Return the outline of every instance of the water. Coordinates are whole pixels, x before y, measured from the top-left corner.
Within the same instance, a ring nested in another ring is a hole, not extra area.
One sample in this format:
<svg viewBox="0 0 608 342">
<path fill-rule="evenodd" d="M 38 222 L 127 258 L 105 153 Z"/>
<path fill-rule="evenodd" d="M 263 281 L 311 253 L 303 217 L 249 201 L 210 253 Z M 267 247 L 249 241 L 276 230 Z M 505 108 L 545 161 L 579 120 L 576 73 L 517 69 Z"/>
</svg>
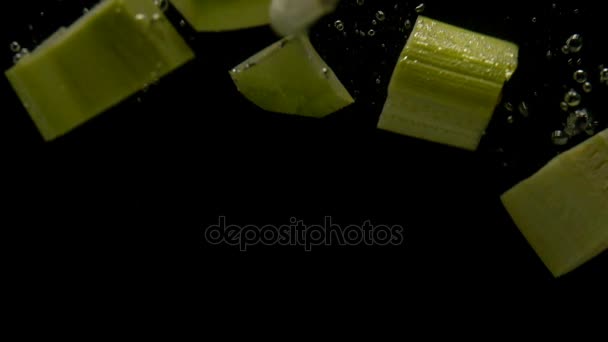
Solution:
<svg viewBox="0 0 608 342">
<path fill-rule="evenodd" d="M 336 13 L 324 19 L 311 30 L 311 39 L 319 52 L 358 101 L 354 107 L 368 114 L 358 116 L 361 125 L 372 126 L 381 110 L 395 63 L 412 29 L 418 15 L 426 15 L 440 20 L 518 43 L 521 49 L 520 66 L 512 81 L 506 85 L 501 104 L 497 108 L 481 149 L 492 150 L 498 145 L 504 149 L 513 144 L 509 137 L 521 137 L 519 130 L 530 132 L 529 144 L 554 143 L 546 136 L 565 127 L 574 110 L 584 109 L 595 114 L 600 128 L 606 126 L 606 117 L 599 115 L 606 106 L 603 100 L 608 82 L 608 58 L 599 48 L 601 35 L 590 29 L 594 12 L 587 7 L 548 2 L 524 7 L 499 4 L 494 11 L 482 17 L 475 15 L 477 8 L 473 3 L 447 4 L 431 1 L 420 2 L 343 0 Z M 226 57 L 208 59 L 209 53 L 202 52 L 196 63 L 217 63 L 219 70 L 230 68 L 275 40 L 264 28 L 216 35 L 194 33 L 188 23 L 165 0 L 153 0 L 160 13 L 149 14 L 137 14 L 136 19 L 146 23 L 161 20 L 161 13 L 167 13 L 174 24 L 192 45 L 205 45 L 204 40 L 219 42 L 225 40 L 232 42 L 221 50 Z M 57 23 L 66 26 L 94 7 L 96 1 L 84 1 L 80 8 L 61 1 L 50 2 L 15 29 L 8 42 L 11 63 L 17 63 L 58 26 L 48 24 L 58 18 Z M 137 97 L 142 104 L 152 99 L 142 94 L 150 92 L 151 85 L 162 88 L 156 75 L 151 70 L 151 80 Z M 563 148 L 569 148 L 578 141 L 570 138 Z M 517 166 L 517 162 L 505 161 L 511 168 Z M 516 155 L 524 150 L 508 153 Z M 239 48 L 244 43 L 246 48 Z"/>
<path fill-rule="evenodd" d="M 310 30 L 313 44 L 358 103 L 319 121 L 264 112 L 238 94 L 227 71 L 278 39 L 269 28 L 217 33 L 197 33 L 171 5 L 156 4 L 195 51 L 197 58 L 159 81 L 146 83 L 141 91 L 57 141 L 43 144 L 24 107 L 4 81 L 0 139 L 4 159 L 3 170 L 24 175 L 6 178 L 19 187 L 19 196 L 10 196 L 13 203 L 23 203 L 25 213 L 16 220 L 28 226 L 24 245 L 30 246 L 37 236 L 50 251 L 41 258 L 27 250 L 29 258 L 54 264 L 82 270 L 108 263 L 110 254 L 121 259 L 109 267 L 113 276 L 122 264 L 126 275 L 148 262 L 154 279 L 177 279 L 162 272 L 166 264 L 172 275 L 184 269 L 188 275 L 206 269 L 205 277 L 240 285 L 244 279 L 270 279 L 272 274 L 295 279 L 310 279 L 321 274 L 325 285 L 339 278 L 362 287 L 363 274 L 375 284 L 390 283 L 385 292 L 406 288 L 412 278 L 449 285 L 453 279 L 483 285 L 485 290 L 502 293 L 492 285 L 510 279 L 525 285 L 537 280 L 546 288 L 554 281 L 522 238 L 499 202 L 499 194 L 543 166 L 549 159 L 588 138 L 607 124 L 608 56 L 603 49 L 606 32 L 598 28 L 604 12 L 580 2 L 496 2 L 482 8 L 474 2 L 424 1 L 423 13 L 420 1 L 344 0 L 337 11 Z M 395 64 L 420 12 L 440 20 L 514 42 L 521 47 L 520 67 L 506 85 L 478 152 L 473 153 L 375 130 Z M 329 249 L 306 254 L 261 245 L 242 255 L 228 247 L 201 245 L 202 227 L 215 223 L 221 214 L 240 224 L 282 224 L 294 216 L 316 224 L 329 214 L 339 224 L 356 224 L 367 221 L 406 226 L 405 245 L 393 248 L 367 247 Z M 0 16 L 16 18 L 3 22 L 3 69 L 23 62 L 23 51 L 31 51 L 61 26 L 67 26 L 95 5 L 95 1 L 63 1 L 45 0 L 18 11 L 3 11 Z M 592 278 L 606 269 L 606 257 L 567 277 L 570 284 Z M 68 257 L 58 262 L 49 261 L 59 251 Z M 120 255 L 118 246 L 129 248 L 128 256 Z M 82 249 L 96 255 L 91 264 Z M 321 75 L 332 76 L 329 69 L 319 68 Z M 153 24 L 153 14 L 140 18 Z M 255 261 L 255 271 L 249 271 L 249 260 Z M 174 236 L 187 231 L 188 239 Z M 393 274 L 408 274 L 404 281 Z M 154 251 L 139 252 L 142 245 Z M 181 250 L 172 254 L 169 244 Z M 19 154 L 18 161 L 5 156 Z M 150 80 L 158 77 L 151 69 Z M 194 251 L 182 246 L 196 245 Z M 11 244 L 22 240 L 10 238 Z"/>
</svg>

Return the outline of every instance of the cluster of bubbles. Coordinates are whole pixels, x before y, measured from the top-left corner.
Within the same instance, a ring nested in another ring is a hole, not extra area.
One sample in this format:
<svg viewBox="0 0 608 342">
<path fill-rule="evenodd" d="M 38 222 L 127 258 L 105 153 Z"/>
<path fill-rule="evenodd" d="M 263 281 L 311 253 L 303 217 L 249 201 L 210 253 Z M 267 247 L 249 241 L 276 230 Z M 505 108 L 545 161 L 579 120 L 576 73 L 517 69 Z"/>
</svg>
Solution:
<svg viewBox="0 0 608 342">
<path fill-rule="evenodd" d="M 14 53 L 13 58 L 13 63 L 18 63 L 22 58 L 26 56 L 30 53 L 28 49 L 21 46 L 22 45 L 18 42 L 15 41 L 10 44 L 10 51 Z"/>
<path fill-rule="evenodd" d="M 587 108 L 580 108 L 583 98 L 580 91 L 571 87 L 563 96 L 563 100 L 560 104 L 561 110 L 568 113 L 566 120 L 563 124 L 563 129 L 556 130 L 552 132 L 551 137 L 554 144 L 561 146 L 566 145 L 572 138 L 584 133 L 590 136 L 595 134 L 599 124 Z M 579 53 L 583 47 L 583 37 L 579 34 L 572 34 L 566 41 L 561 50 L 563 54 L 567 55 Z M 583 93 L 591 93 L 593 89 L 593 85 L 589 80 L 589 73 L 583 69 L 579 69 L 573 72 L 572 79 L 579 84 Z M 608 70 L 600 66 L 600 79 L 602 83 L 608 83 Z M 573 65 L 574 58 L 570 58 L 568 64 Z M 581 59 L 578 57 L 577 64 L 581 65 Z"/>
<path fill-rule="evenodd" d="M 331 22 L 326 23 L 328 28 L 336 30 L 339 35 L 343 37 L 360 37 L 363 39 L 371 39 L 367 42 L 385 51 L 389 48 L 390 42 L 386 42 L 377 37 L 393 34 L 395 29 L 404 34 L 402 36 L 406 38 L 413 26 L 414 17 L 424 12 L 426 5 L 420 2 L 416 7 L 413 3 L 405 19 L 402 15 L 397 15 L 399 9 L 410 7 L 409 4 L 396 1 L 392 4 L 383 3 L 380 7 L 377 2 L 361 0 L 348 0 L 352 2 L 344 6 L 351 6 L 355 8 L 360 8 L 368 13 L 366 17 L 359 17 L 355 16 L 347 18 L 341 17 L 334 17 Z M 381 86 L 386 77 L 382 76 L 380 72 L 374 72 L 372 79 L 374 85 Z M 356 95 L 360 92 L 356 89 L 352 91 Z M 377 39 L 372 42 L 372 38 Z M 346 46 L 346 50 L 350 49 Z"/>
<path fill-rule="evenodd" d="M 384 32 L 385 27 L 381 25 L 389 25 L 391 28 L 397 18 L 391 15 L 389 10 L 394 8 L 396 10 L 403 5 L 397 1 L 394 5 L 383 5 L 388 8 L 375 8 L 368 20 L 361 21 L 358 19 L 352 23 L 343 18 L 336 18 L 333 23 L 328 24 L 328 27 L 333 28 L 345 37 L 352 35 L 356 37 L 376 37 L 380 32 Z M 412 20 L 406 18 L 403 22 L 399 16 L 400 23 L 398 28 L 400 32 L 410 31 L 413 26 Z M 425 11 L 426 5 L 421 3 L 412 8 L 412 14 L 419 15 Z M 373 2 L 362 0 L 351 0 L 355 6 L 373 5 Z M 374 83 L 380 86 L 383 82 L 383 78 L 376 73 Z M 385 43 L 378 44 L 383 48 L 387 47 Z M 367 23 L 367 27 L 360 27 L 366 25 Z M 407 32 L 405 36 L 407 39 Z M 408 6 L 406 2 L 405 6 Z"/>
<path fill-rule="evenodd" d="M 510 102 L 508 101 L 504 103 L 504 108 L 510 113 L 507 117 L 507 122 L 512 125 L 515 121 L 515 117 L 512 113 L 516 112 L 515 111 L 515 106 Z M 521 101 L 517 106 L 517 112 L 526 119 L 529 115 L 529 110 L 528 105 L 525 101 Z"/>
<path fill-rule="evenodd" d="M 386 20 L 387 17 L 384 11 L 378 10 L 375 14 L 375 18 L 371 20 L 372 26 L 375 26 L 382 22 Z M 372 37 L 376 35 L 376 31 L 373 27 L 368 30 L 363 30 L 355 29 L 354 33 L 364 37 L 367 36 Z M 344 21 L 340 20 L 335 20 L 334 25 L 335 29 L 341 32 L 346 35 L 345 29 L 346 27 Z M 423 3 L 421 3 L 415 7 L 416 14 L 422 14 L 427 6 Z M 412 27 L 412 23 L 409 19 L 405 21 L 405 29 L 410 30 Z M 356 4 L 360 6 L 365 5 L 365 0 L 356 0 Z M 397 8 L 398 4 L 394 7 Z"/>
</svg>

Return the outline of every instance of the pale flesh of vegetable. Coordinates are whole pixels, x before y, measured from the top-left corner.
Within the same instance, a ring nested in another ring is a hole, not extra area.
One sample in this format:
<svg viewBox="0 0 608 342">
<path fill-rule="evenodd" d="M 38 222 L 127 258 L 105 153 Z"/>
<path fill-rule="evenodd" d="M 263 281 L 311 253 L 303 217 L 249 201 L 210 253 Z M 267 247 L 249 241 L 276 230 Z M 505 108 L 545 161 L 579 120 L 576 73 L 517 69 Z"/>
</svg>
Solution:
<svg viewBox="0 0 608 342">
<path fill-rule="evenodd" d="M 491 118 L 504 84 L 513 74 L 517 66 L 518 47 L 514 44 L 420 16 L 408 41 L 400 57 L 389 86 L 389 94 L 378 125 L 379 128 L 401 134 L 471 150 L 476 149 Z"/>
<path fill-rule="evenodd" d="M 331 70 L 318 54 L 310 42 L 307 36 L 288 37 L 270 46 L 239 65 L 230 72 L 232 78 L 239 91 L 252 102 L 263 109 L 273 112 L 313 117 L 323 117 L 341 109 L 353 103 L 353 99 Z"/>
<path fill-rule="evenodd" d="M 568 273 L 608 248 L 608 129 L 569 151 L 557 157 L 535 175 L 516 186 L 502 196 L 502 201 L 516 224 L 548 268 L 557 277 Z"/>
<path fill-rule="evenodd" d="M 242 29 L 270 24 L 269 16 L 271 0 L 170 0 L 173 4 L 195 29 L 200 32 L 205 31 L 222 31 Z"/>
<path fill-rule="evenodd" d="M 48 141 L 60 136 L 120 102 L 193 58 L 194 54 L 153 2 L 148 0 L 106 0 L 87 13 L 69 28 L 60 30 L 5 73 L 44 138 Z"/>
<path fill-rule="evenodd" d="M 303 32 L 320 18 L 334 11 L 338 3 L 338 0 L 273 0 L 270 11 L 271 23 L 276 32 L 284 36 L 297 34 Z"/>
</svg>

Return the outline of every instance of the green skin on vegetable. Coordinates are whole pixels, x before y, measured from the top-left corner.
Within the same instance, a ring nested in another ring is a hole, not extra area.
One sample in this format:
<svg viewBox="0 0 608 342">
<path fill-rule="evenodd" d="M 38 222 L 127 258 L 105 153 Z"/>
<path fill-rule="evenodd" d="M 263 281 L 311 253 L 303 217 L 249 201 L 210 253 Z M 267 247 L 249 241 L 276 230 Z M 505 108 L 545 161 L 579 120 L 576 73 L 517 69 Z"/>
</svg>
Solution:
<svg viewBox="0 0 608 342">
<path fill-rule="evenodd" d="M 173 4 L 197 31 L 219 31 L 234 30 L 266 25 L 270 22 L 269 15 L 271 0 L 170 0 Z"/>
<path fill-rule="evenodd" d="M 67 29 L 61 29 L 5 73 L 7 77 L 45 139 L 50 140 L 60 136 L 120 102 L 193 58 L 194 54 L 153 2 L 148 0 L 107 0 L 102 2 Z"/>
<path fill-rule="evenodd" d="M 514 72 L 517 66 L 518 47 L 514 44 L 420 16 L 396 66 L 389 88 L 389 94 L 378 127 L 393 132 L 471 150 L 476 149 L 498 102 L 504 84 Z"/>
<path fill-rule="evenodd" d="M 318 54 L 305 35 L 296 37 L 288 37 L 263 50 L 232 70 L 230 74 L 238 89 L 245 97 L 263 109 L 273 112 L 313 117 L 323 117 L 341 109 L 353 103 L 353 99 L 331 70 Z"/>
</svg>

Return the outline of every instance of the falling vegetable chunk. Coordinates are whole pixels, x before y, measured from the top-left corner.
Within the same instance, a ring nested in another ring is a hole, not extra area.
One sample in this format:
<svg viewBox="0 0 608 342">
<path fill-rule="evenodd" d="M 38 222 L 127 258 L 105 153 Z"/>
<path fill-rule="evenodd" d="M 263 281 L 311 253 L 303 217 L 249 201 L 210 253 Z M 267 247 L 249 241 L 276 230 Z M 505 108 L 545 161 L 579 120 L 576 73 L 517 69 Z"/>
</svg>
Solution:
<svg viewBox="0 0 608 342">
<path fill-rule="evenodd" d="M 171 0 L 173 4 L 197 31 L 220 31 L 241 29 L 265 25 L 269 24 L 270 6 L 272 0 Z"/>
<path fill-rule="evenodd" d="M 118 103 L 193 58 L 194 54 L 151 0 L 106 0 L 83 16 L 69 28 L 60 30 L 30 54 L 21 59 L 17 64 L 6 72 L 7 77 L 45 139 L 50 140 L 62 135 Z"/>
<path fill-rule="evenodd" d="M 338 3 L 338 0 L 273 0 L 270 9 L 270 15 L 271 23 L 276 32 L 284 36 L 296 34 L 304 31 L 322 17 L 334 11 Z"/>
<path fill-rule="evenodd" d="M 557 277 L 569 272 L 576 268 L 608 248 L 608 129 L 553 160 L 535 175 L 519 184 L 503 195 L 502 201 L 520 230 L 552 273 Z"/>
<path fill-rule="evenodd" d="M 286 38 L 265 49 L 233 69 L 230 73 L 239 91 L 247 98 L 258 106 L 267 111 L 313 117 L 324 117 L 353 103 L 353 99 L 331 70 L 317 53 L 306 35 Z"/>
<path fill-rule="evenodd" d="M 511 43 L 446 24 L 420 16 L 396 66 L 389 88 L 389 93 L 378 125 L 381 129 L 470 150 L 476 149 L 496 107 L 504 84 L 517 69 L 518 47 Z"/>
</svg>

